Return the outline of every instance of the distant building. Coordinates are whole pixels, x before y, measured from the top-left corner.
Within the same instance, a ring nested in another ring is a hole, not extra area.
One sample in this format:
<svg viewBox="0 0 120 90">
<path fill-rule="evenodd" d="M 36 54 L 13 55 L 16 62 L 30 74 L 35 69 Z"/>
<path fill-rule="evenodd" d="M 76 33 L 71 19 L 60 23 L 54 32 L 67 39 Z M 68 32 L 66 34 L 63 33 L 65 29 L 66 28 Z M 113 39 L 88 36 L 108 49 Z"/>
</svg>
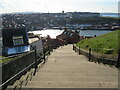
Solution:
<svg viewBox="0 0 120 90">
<path fill-rule="evenodd" d="M 2 38 L 0 38 L 0 44 L 1 48 L 0 48 L 2 52 L 1 52 L 3 56 L 6 56 L 13 55 L 21 53 L 28 52 L 34 49 L 34 46 L 36 46 L 37 56 L 39 57 L 43 50 L 42 45 L 42 41 L 40 37 L 40 35 L 35 35 L 32 33 L 27 33 L 27 30 L 24 28 L 20 29 L 2 29 Z"/>
<path fill-rule="evenodd" d="M 1 55 L 6 56 L 13 55 L 21 53 L 28 52 L 31 50 L 33 50 L 33 47 L 36 46 L 37 54 L 37 56 L 40 56 L 40 53 L 42 53 L 42 41 L 40 37 L 40 35 L 36 35 L 32 34 L 28 33 L 30 34 L 27 33 L 26 29 L 22 28 L 24 29 L 2 29 L 2 38 L 0 38 L 0 48 L 1 52 L 0 53 Z"/>
<path fill-rule="evenodd" d="M 81 24 L 79 25 L 65 25 L 68 27 L 76 30 L 79 29 L 86 29 L 92 27 L 94 25 L 88 24 Z"/>
<path fill-rule="evenodd" d="M 73 30 L 65 30 L 64 32 L 56 37 L 59 41 L 64 43 L 65 44 L 69 44 L 76 43 L 81 40 L 80 39 L 79 32 L 77 30 L 71 31 Z"/>
<path fill-rule="evenodd" d="M 39 58 L 43 50 L 42 41 L 41 37 L 39 36 L 42 34 L 36 34 L 36 35 L 32 33 L 28 33 L 29 40 L 29 44 L 31 47 L 31 51 L 32 49 L 32 47 L 36 46 L 37 54 L 37 55 Z"/>
<path fill-rule="evenodd" d="M 2 53 L 4 56 L 16 54 L 30 51 L 30 45 L 29 47 L 28 37 L 26 29 L 2 29 L 2 38 L 3 38 L 2 42 L 3 46 L 2 45 L 3 49 L 2 47 Z"/>
<path fill-rule="evenodd" d="M 112 26 L 113 31 L 115 29 L 120 29 L 120 26 Z"/>
<path fill-rule="evenodd" d="M 86 12 L 69 12 L 66 14 L 70 17 L 75 18 L 81 18 L 94 17 L 100 17 L 100 13 L 96 13 Z"/>
</svg>

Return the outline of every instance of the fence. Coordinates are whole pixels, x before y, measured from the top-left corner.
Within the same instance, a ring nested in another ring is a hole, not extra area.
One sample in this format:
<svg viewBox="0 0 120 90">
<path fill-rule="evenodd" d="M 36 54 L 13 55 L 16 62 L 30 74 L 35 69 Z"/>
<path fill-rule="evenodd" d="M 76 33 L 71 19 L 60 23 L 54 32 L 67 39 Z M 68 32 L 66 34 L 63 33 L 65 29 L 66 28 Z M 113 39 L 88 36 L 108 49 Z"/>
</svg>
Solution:
<svg viewBox="0 0 120 90">
<path fill-rule="evenodd" d="M 43 48 L 43 59 L 45 64 L 46 60 L 45 58 L 49 55 L 50 55 L 50 52 L 53 52 L 53 49 L 56 49 L 60 46 L 58 45 L 54 44 L 52 45 L 48 45 L 44 47 Z"/>
<path fill-rule="evenodd" d="M 24 53 L 24 55 L 18 55 L 20 56 L 16 58 L 11 60 L 7 63 L 3 63 L 3 64 L 0 68 L 2 68 L 2 85 L 1 83 L 0 88 L 2 88 L 2 90 L 6 89 L 8 85 L 11 85 L 23 75 L 32 68 L 35 68 L 34 74 L 33 74 L 34 76 L 37 70 L 38 64 L 42 62 L 44 62 L 45 64 L 47 56 L 51 54 L 49 53 L 54 50 L 52 49 L 55 49 L 60 46 L 56 45 L 50 45 L 43 48 L 43 53 L 39 53 L 42 55 L 38 58 L 37 56 L 37 52 L 36 47 L 33 47 L 33 50 L 27 53 Z M 8 58 L 13 57 L 17 57 L 15 56 L 17 55 L 13 56 L 8 57 Z"/>
<path fill-rule="evenodd" d="M 73 49 L 74 51 L 79 53 L 79 55 L 82 54 L 86 56 L 87 58 L 88 56 L 88 61 L 95 62 L 96 64 L 96 62 L 110 65 L 113 65 L 117 67 L 120 67 L 120 50 L 118 51 L 118 55 L 114 57 L 110 55 L 106 54 L 102 54 L 94 52 L 93 50 L 100 50 L 98 51 L 102 50 L 106 50 L 110 52 L 116 50 L 114 49 L 102 49 L 90 48 L 87 50 L 81 48 L 76 46 L 76 45 L 73 44 Z"/>
<path fill-rule="evenodd" d="M 0 85 L 0 87 L 4 88 L 3 89 L 3 90 L 10 84 L 14 84 L 12 83 L 16 81 L 15 80 L 19 79 L 20 77 L 21 76 L 27 72 L 25 71 L 27 71 L 34 66 L 35 62 L 35 51 L 30 51 L 32 52 L 26 53 L 26 54 L 12 60 L 11 60 L 7 63 L 3 63 L 2 68 L 1 66 L 2 70 L 2 85 Z"/>
</svg>

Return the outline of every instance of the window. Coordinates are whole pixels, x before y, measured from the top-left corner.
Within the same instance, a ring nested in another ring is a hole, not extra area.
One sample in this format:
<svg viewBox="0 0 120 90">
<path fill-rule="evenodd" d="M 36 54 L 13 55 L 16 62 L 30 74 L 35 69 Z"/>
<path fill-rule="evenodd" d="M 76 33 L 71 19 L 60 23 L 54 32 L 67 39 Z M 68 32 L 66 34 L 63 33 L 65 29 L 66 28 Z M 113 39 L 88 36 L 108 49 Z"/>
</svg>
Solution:
<svg viewBox="0 0 120 90">
<path fill-rule="evenodd" d="M 13 44 L 16 45 L 23 45 L 24 44 L 23 40 L 23 36 L 14 36 L 13 39 Z"/>
</svg>

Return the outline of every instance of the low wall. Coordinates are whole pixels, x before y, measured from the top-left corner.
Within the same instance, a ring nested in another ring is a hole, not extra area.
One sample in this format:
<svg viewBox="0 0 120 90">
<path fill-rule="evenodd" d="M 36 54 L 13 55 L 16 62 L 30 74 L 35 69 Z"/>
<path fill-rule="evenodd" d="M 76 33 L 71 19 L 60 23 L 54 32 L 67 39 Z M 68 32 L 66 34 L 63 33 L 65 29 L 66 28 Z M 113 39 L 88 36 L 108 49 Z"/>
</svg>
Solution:
<svg viewBox="0 0 120 90">
<path fill-rule="evenodd" d="M 31 64 L 35 61 L 35 51 L 30 51 L 32 52 L 26 53 L 25 54 L 20 56 L 15 59 L 14 59 L 9 62 L 2 65 L 2 81 L 3 83 L 7 80 L 14 76 L 14 75 L 18 73 L 25 68 Z"/>
</svg>

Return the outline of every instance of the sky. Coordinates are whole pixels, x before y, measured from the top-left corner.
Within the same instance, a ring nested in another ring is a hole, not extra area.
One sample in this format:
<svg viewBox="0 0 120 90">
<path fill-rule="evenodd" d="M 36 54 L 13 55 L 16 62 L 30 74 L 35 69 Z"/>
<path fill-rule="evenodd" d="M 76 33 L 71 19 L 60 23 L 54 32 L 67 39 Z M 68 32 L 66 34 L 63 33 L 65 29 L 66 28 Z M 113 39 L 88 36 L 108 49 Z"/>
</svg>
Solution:
<svg viewBox="0 0 120 90">
<path fill-rule="evenodd" d="M 44 12 L 42 13 L 46 12 L 53 13 L 57 12 L 56 13 L 64 11 L 67 12 L 72 12 L 76 11 L 81 12 L 106 12 L 117 13 L 118 11 L 118 4 L 119 0 L 0 0 L 0 13 L 4 13 L 19 12 Z"/>
</svg>

